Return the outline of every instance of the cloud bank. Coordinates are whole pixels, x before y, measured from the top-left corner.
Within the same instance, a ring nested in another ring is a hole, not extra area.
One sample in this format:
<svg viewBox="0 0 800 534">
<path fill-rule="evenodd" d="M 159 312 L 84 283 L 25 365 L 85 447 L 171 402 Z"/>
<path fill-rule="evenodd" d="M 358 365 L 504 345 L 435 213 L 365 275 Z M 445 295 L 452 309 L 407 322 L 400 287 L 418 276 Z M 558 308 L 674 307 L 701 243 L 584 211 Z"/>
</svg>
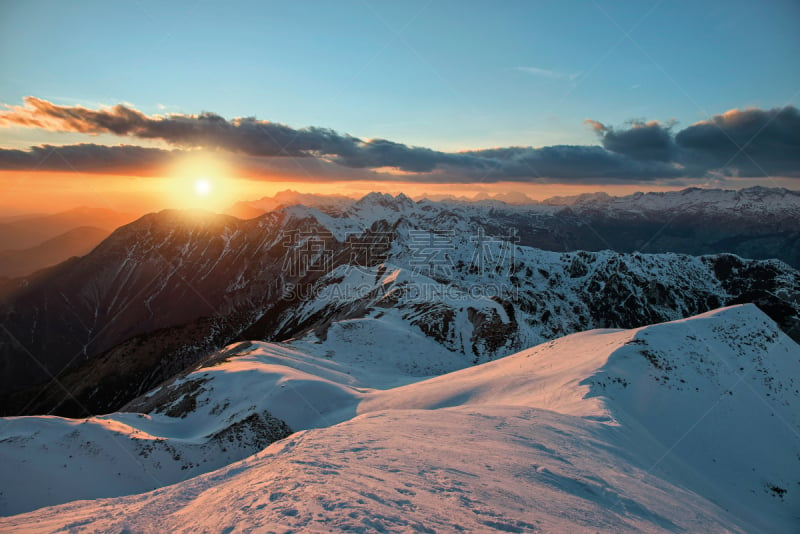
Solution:
<svg viewBox="0 0 800 534">
<path fill-rule="evenodd" d="M 699 177 L 711 173 L 748 177 L 779 176 L 800 178 L 800 112 L 795 108 L 732 110 L 673 133 L 674 124 L 634 121 L 622 127 L 609 126 L 594 120 L 585 121 L 598 134 L 600 146 L 509 147 L 459 152 L 445 152 L 378 139 L 365 140 L 322 127 L 297 128 L 251 117 L 228 120 L 216 114 L 149 116 L 124 104 L 96 110 L 75 106 L 61 106 L 33 97 L 26 97 L 22 106 L 7 106 L 0 114 L 0 126 L 16 126 L 90 134 L 108 133 L 135 139 L 160 140 L 175 148 L 171 151 L 123 145 L 113 148 L 89 143 L 62 147 L 39 146 L 27 151 L 0 149 L 0 169 L 54 169 L 60 165 L 90 172 L 114 172 L 115 166 L 126 170 L 138 165 L 154 170 L 185 150 L 200 148 L 223 151 L 247 161 L 251 168 L 270 169 L 275 161 L 290 159 L 300 162 L 298 166 L 319 171 L 314 179 L 343 179 L 343 170 L 353 169 L 353 179 L 397 178 L 392 172 L 401 172 L 403 180 L 422 182 L 477 182 L 517 181 L 521 182 L 620 183 Z"/>
<path fill-rule="evenodd" d="M 45 145 L 35 146 L 26 151 L 13 149 L 0 149 L 0 170 L 31 170 L 92 173 L 125 174 L 144 176 L 156 176 L 162 174 L 166 166 L 171 163 L 178 152 L 132 145 L 110 146 L 84 143 L 73 145 L 59 146 Z"/>
</svg>

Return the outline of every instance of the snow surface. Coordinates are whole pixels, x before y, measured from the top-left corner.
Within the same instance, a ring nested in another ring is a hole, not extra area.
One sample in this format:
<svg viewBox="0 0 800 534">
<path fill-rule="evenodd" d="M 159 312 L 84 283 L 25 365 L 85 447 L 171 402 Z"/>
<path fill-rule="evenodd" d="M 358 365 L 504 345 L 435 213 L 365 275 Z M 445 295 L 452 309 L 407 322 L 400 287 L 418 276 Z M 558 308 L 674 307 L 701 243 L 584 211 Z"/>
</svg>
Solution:
<svg viewBox="0 0 800 534">
<path fill-rule="evenodd" d="M 403 329 L 379 318 L 354 321 L 363 331 L 350 332 L 349 321 L 336 322 L 324 340 L 310 337 L 284 344 L 256 343 L 239 345 L 228 357 L 198 369 L 150 394 L 151 399 L 188 382 L 199 382 L 193 407 L 181 419 L 152 411 L 145 415 L 122 413 L 83 421 L 38 417 L 12 418 L 0 423 L 2 510 L 10 514 L 57 502 L 68 503 L 0 519 L 0 530 L 177 532 L 292 531 L 589 531 L 796 532 L 800 521 L 800 348 L 752 304 L 716 310 L 693 318 L 631 330 L 598 330 L 570 335 L 495 361 L 425 380 L 403 371 L 404 354 L 430 347 L 429 360 L 452 366 L 451 355 L 423 336 L 403 338 Z M 168 486 L 176 461 L 127 458 L 116 441 L 163 436 L 187 458 L 223 420 L 268 412 L 285 421 L 298 433 L 223 468 Z M 129 470 L 160 477 L 164 486 L 144 494 L 69 503 L 78 498 L 123 495 L 144 491 L 127 477 L 112 474 L 130 466 Z M 76 455 L 87 440 L 98 452 L 90 457 Z M 362 345 L 360 354 L 349 350 L 371 333 L 376 343 Z M 181 398 L 170 398 L 163 411 L 181 405 Z M 77 431 L 74 448 L 63 437 Z"/>
</svg>

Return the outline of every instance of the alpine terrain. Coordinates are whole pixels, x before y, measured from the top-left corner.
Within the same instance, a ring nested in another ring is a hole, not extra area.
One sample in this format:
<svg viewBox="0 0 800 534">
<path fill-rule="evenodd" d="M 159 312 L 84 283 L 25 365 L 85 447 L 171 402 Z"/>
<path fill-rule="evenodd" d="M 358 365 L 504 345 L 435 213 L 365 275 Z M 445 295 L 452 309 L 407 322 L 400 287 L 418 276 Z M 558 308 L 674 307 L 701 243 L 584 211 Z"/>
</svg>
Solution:
<svg viewBox="0 0 800 534">
<path fill-rule="evenodd" d="M 283 531 L 556 531 L 658 532 L 675 531 L 734 532 L 793 532 L 798 523 L 800 472 L 798 430 L 800 347 L 753 305 L 739 305 L 668 323 L 628 330 L 594 330 L 570 335 L 489 363 L 418 381 L 402 368 L 428 341 L 411 336 L 400 344 L 388 334 L 358 348 L 367 363 L 353 354 L 348 324 L 370 329 L 369 319 L 346 320 L 326 341 L 308 339 L 284 343 L 238 343 L 132 403 L 123 412 L 82 420 L 34 417 L 6 419 L 2 433 L 3 509 L 6 514 L 28 512 L 0 520 L 0 527 L 34 532 L 67 531 L 185 532 L 250 530 Z M 191 475 L 238 456 L 240 460 L 195 478 Z M 447 365 L 448 353 L 434 350 L 427 357 Z M 260 451 L 265 442 L 286 436 L 288 424 L 295 432 Z M 405 385 L 388 386 L 388 375 Z"/>
<path fill-rule="evenodd" d="M 703 255 L 611 250 L 546 250 L 534 238 L 561 227 L 567 209 L 577 217 L 604 215 L 626 229 L 674 209 L 710 220 L 738 205 L 758 233 L 773 223 L 795 228 L 800 197 L 783 190 L 753 189 L 735 193 L 698 190 L 612 199 L 597 196 L 521 206 L 497 202 L 430 201 L 373 193 L 357 201 L 306 195 L 307 205 L 258 201 L 273 210 L 248 218 L 175 210 L 149 214 L 116 230 L 88 254 L 2 285 L 2 417 L 0 432 L 0 530 L 94 532 L 381 531 L 794 532 L 800 520 L 800 272 L 779 259 L 748 259 L 724 249 Z"/>
</svg>

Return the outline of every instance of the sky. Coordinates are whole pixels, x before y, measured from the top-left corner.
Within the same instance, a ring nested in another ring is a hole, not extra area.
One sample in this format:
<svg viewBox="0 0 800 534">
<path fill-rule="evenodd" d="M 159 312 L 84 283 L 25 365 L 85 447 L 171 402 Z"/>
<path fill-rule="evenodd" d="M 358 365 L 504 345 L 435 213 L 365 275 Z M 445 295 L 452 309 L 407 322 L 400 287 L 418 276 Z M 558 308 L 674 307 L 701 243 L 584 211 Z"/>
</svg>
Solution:
<svg viewBox="0 0 800 534">
<path fill-rule="evenodd" d="M 224 203 L 290 188 L 305 191 L 358 193 L 376 189 L 414 194 L 522 191 L 533 198 L 597 190 L 619 193 L 698 186 L 739 187 L 757 184 L 795 188 L 800 179 L 800 35 L 800 3 L 793 1 L 750 2 L 666 1 L 485 2 L 411 1 L 201 2 L 0 2 L 0 209 L 7 211 L 51 211 L 73 204 L 135 204 L 143 209 L 204 204 L 219 210 Z"/>
</svg>

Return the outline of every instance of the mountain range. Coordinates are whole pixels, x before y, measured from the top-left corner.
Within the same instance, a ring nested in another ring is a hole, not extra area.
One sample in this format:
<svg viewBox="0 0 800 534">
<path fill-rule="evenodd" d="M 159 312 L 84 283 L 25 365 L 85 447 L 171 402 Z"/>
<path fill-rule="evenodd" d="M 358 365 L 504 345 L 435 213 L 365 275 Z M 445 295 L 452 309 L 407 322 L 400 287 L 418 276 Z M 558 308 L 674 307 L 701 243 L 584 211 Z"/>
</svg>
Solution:
<svg viewBox="0 0 800 534">
<path fill-rule="evenodd" d="M 540 202 L 534 201 L 521 194 L 485 195 L 473 198 L 438 196 L 435 203 L 422 196 L 417 203 L 449 206 L 450 210 L 493 219 L 502 227 L 515 227 L 519 232 L 520 244 L 557 252 L 613 250 L 619 252 L 672 252 L 700 255 L 718 253 L 732 253 L 748 258 L 760 259 L 779 258 L 795 268 L 800 267 L 800 192 L 778 188 L 753 187 L 737 190 L 688 188 L 680 191 L 640 193 L 619 197 L 596 193 L 565 197 L 553 197 Z M 339 215 L 357 201 L 346 197 L 320 195 L 283 191 L 274 196 L 235 204 L 226 213 L 242 218 L 254 218 L 276 209 L 293 205 L 305 205 L 333 215 Z"/>
<path fill-rule="evenodd" d="M 135 216 L 104 208 L 79 207 L 59 213 L 46 215 L 23 215 L 0 220 L 0 282 L 4 278 L 12 278 L 29 275 L 39 270 L 56 265 L 74 256 L 84 256 L 118 227 L 134 220 Z"/>
<path fill-rule="evenodd" d="M 800 273 L 779 260 L 748 260 L 729 254 L 694 256 L 672 253 L 652 254 L 605 251 L 551 252 L 523 244 L 541 215 L 518 207 L 421 201 L 373 193 L 336 211 L 304 206 L 287 206 L 250 220 L 198 212 L 167 211 L 148 215 L 119 229 L 87 255 L 5 285 L 1 312 L 4 334 L 0 348 L 4 415 L 50 413 L 72 417 L 111 412 L 230 342 L 253 339 L 275 341 L 312 336 L 324 339 L 335 322 L 362 318 L 401 323 L 404 329 L 423 334 L 469 364 L 488 361 L 563 335 L 595 328 L 629 328 L 687 317 L 726 305 L 754 302 L 791 336 L 800 339 Z M 737 193 L 753 219 L 787 218 L 798 206 L 798 195 L 757 189 Z M 690 190 L 682 195 L 641 196 L 651 205 L 668 205 L 676 199 L 697 204 L 702 213 L 726 213 L 732 201 L 728 192 Z M 574 205 L 610 202 L 605 196 Z M 436 374 L 437 369 L 422 367 L 420 375 Z M 785 200 L 772 204 L 774 194 Z"/>
</svg>

